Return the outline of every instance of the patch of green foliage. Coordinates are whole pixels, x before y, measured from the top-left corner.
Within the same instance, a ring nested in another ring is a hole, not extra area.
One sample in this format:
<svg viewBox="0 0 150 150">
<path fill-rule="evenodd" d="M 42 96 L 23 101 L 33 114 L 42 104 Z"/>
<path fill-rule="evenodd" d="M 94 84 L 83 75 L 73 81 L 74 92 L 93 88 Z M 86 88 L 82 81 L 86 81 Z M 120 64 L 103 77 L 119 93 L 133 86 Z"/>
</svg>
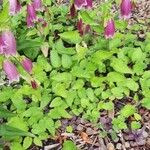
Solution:
<svg viewBox="0 0 150 150">
<path fill-rule="evenodd" d="M 32 76 L 38 83 L 38 89 L 33 89 L 26 81 L 21 80 L 17 86 L 0 85 L 0 118 L 6 118 L 6 124 L 0 126 L 0 135 L 4 141 L 9 141 L 11 150 L 21 150 L 28 149 L 33 143 L 38 146 L 42 146 L 42 141 L 50 137 L 55 136 L 56 131 L 61 125 L 61 119 L 66 118 L 70 119 L 74 116 L 79 116 L 92 122 L 95 124 L 99 124 L 100 115 L 103 110 L 110 111 L 114 110 L 118 107 L 115 103 L 118 101 L 125 104 L 120 109 L 113 119 L 112 124 L 113 131 L 117 131 L 129 128 L 134 130 L 140 128 L 140 123 L 141 117 L 138 113 L 138 107 L 142 106 L 150 110 L 150 72 L 149 68 L 150 60 L 150 34 L 146 33 L 145 41 L 141 41 L 134 32 L 144 27 L 137 24 L 137 28 L 132 27 L 128 28 L 126 22 L 121 20 L 116 19 L 116 26 L 117 30 L 114 39 L 106 40 L 103 35 L 103 22 L 109 13 L 110 4 L 104 4 L 94 10 L 88 11 L 82 9 L 79 15 L 85 23 L 91 25 L 91 32 L 81 37 L 76 28 L 77 17 L 72 18 L 68 15 L 69 7 L 64 5 L 57 6 L 51 0 L 44 0 L 47 11 L 37 15 L 43 16 L 48 25 L 44 28 L 40 25 L 28 29 L 25 24 L 25 6 L 23 6 L 22 12 L 15 16 L 10 18 L 8 26 L 16 33 L 17 41 L 17 46 L 18 52 L 30 58 L 34 63 Z M 71 141 L 66 141 L 63 145 L 63 149 L 66 150 L 68 146 L 76 149 L 74 145 Z M 132 116 L 135 119 L 129 124 L 126 123 L 127 119 Z M 133 103 L 126 103 L 125 99 L 132 98 Z M 0 67 L 1 69 L 3 59 L 0 55 Z M 102 17 L 97 13 L 100 11 L 102 12 Z M 72 128 L 66 129 L 72 132 Z M 3 75 L 0 80 L 4 80 Z M 4 10 L 0 16 L 6 11 Z M 118 18 L 118 14 L 114 17 Z M 49 47 L 47 50 L 45 46 Z"/>
</svg>

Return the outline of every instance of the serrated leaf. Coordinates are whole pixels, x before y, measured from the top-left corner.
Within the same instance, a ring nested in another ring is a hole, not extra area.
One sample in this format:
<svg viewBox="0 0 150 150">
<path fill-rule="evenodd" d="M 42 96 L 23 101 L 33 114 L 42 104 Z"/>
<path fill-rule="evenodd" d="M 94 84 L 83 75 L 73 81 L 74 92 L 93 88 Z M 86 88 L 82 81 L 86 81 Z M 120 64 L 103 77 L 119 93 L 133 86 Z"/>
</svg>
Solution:
<svg viewBox="0 0 150 150">
<path fill-rule="evenodd" d="M 23 146 L 26 150 L 27 149 L 32 145 L 32 138 L 30 137 L 25 137 L 24 141 L 23 142 Z"/>
<path fill-rule="evenodd" d="M 61 66 L 61 61 L 60 57 L 57 52 L 56 50 L 52 50 L 50 53 L 50 60 L 53 67 L 57 68 Z"/>
<path fill-rule="evenodd" d="M 62 66 L 67 69 L 71 67 L 72 63 L 72 57 L 68 55 L 64 54 L 62 56 Z"/>
<path fill-rule="evenodd" d="M 53 99 L 50 105 L 50 107 L 56 107 L 60 106 L 64 103 L 62 99 L 59 97 L 55 97 L 57 98 Z"/>
<path fill-rule="evenodd" d="M 76 146 L 75 145 L 71 140 L 68 140 L 63 143 L 63 147 L 62 150 L 77 150 Z"/>
<path fill-rule="evenodd" d="M 0 106 L 0 118 L 5 118 L 14 117 L 15 115 L 15 114 L 7 110 Z"/>
<path fill-rule="evenodd" d="M 127 73 L 131 74 L 134 72 L 127 66 L 128 65 L 124 63 L 126 62 L 124 62 L 120 59 L 113 59 L 111 65 L 114 69 L 116 71 L 122 73 Z"/>
<path fill-rule="evenodd" d="M 128 117 L 132 115 L 136 112 L 135 106 L 128 104 L 125 106 L 124 106 L 120 112 L 121 115 L 125 117 Z"/>
<path fill-rule="evenodd" d="M 80 43 L 82 38 L 81 38 L 79 33 L 77 32 L 79 31 L 68 31 L 60 34 L 59 35 L 61 38 L 62 39 L 67 42 L 70 43 L 75 44 Z"/>
<path fill-rule="evenodd" d="M 0 125 L 0 136 L 25 136 L 34 137 L 34 135 L 28 132 L 26 132 L 17 128 L 16 128 L 6 125 L 2 124 L 4 125 Z"/>
</svg>

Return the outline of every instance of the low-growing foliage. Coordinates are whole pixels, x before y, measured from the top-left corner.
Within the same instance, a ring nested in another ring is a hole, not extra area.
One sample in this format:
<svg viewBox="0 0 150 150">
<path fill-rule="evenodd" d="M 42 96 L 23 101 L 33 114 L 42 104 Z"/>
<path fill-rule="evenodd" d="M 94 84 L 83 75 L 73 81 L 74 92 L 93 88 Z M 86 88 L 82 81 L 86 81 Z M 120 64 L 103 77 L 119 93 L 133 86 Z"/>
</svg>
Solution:
<svg viewBox="0 0 150 150">
<path fill-rule="evenodd" d="M 103 130 L 102 124 L 99 120 L 102 111 L 115 112 L 111 117 L 112 121 L 112 133 L 125 129 L 135 130 L 141 127 L 141 116 L 137 113 L 140 106 L 150 109 L 150 72 L 149 68 L 150 60 L 150 33 L 146 33 L 146 37 L 142 40 L 135 34 L 138 30 L 142 30 L 144 26 L 137 24 L 135 26 L 129 26 L 127 20 L 120 19 L 119 12 L 112 14 L 110 13 L 111 9 L 112 0 L 106 2 L 95 8 L 88 9 L 82 8 L 79 11 L 76 3 L 74 12 L 70 12 L 73 2 L 66 5 L 59 5 L 53 0 L 43 0 L 41 11 L 36 11 L 34 15 L 28 10 L 28 13 L 26 8 L 31 2 L 21 0 L 20 3 L 22 6 L 20 12 L 12 16 L 9 16 L 9 2 L 3 1 L 3 7 L 0 11 L 0 29 L 2 33 L 7 30 L 12 31 L 15 36 L 17 43 L 17 55 L 8 54 L 11 56 L 8 57 L 3 54 L 0 55 L 0 67 L 1 71 L 0 82 L 0 117 L 3 121 L 0 127 L 0 134 L 4 143 L 9 142 L 10 150 L 21 150 L 28 149 L 34 144 L 38 146 L 42 146 L 42 142 L 47 139 L 55 136 L 57 130 L 61 125 L 61 119 L 66 118 L 70 119 L 74 116 L 79 116 L 92 122 Z M 7 60 L 11 61 L 16 66 L 20 79 L 18 82 L 8 83 L 5 74 L 6 72 L 3 64 Z M 68 150 L 68 147 L 75 150 L 76 148 L 72 141 L 64 141 L 63 149 Z M 67 132 L 72 132 L 73 130 L 71 126 L 67 126 Z M 32 60 L 32 68 L 29 64 L 25 57 Z M 122 18 L 129 18 L 129 14 L 122 14 Z M 29 17 L 30 22 L 26 23 L 26 16 Z M 25 60 L 24 65 L 22 65 L 22 60 Z M 120 3 L 116 0 L 116 6 Z M 81 18 L 82 22 L 77 23 Z M 128 121 L 131 116 L 133 118 Z"/>
</svg>

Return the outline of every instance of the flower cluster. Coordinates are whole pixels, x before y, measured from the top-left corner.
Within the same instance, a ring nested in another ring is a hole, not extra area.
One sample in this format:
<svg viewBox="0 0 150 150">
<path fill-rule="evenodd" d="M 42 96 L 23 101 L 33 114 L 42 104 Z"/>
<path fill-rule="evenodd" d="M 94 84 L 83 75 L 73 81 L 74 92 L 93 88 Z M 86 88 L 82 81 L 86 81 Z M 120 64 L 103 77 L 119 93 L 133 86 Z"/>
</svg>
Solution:
<svg viewBox="0 0 150 150">
<path fill-rule="evenodd" d="M 19 81 L 20 75 L 15 64 L 11 61 L 11 57 L 13 57 L 17 58 L 16 41 L 15 37 L 12 32 L 7 30 L 8 31 L 3 31 L 0 37 L 0 54 L 5 56 L 6 59 L 4 60 L 3 65 L 3 69 L 6 74 L 8 79 L 9 79 L 9 83 L 11 83 L 15 81 Z M 28 58 L 26 57 L 24 57 L 22 58 L 20 63 L 26 72 L 30 74 L 32 73 L 32 67 L 33 69 L 32 61 Z"/>
<path fill-rule="evenodd" d="M 29 28 L 34 26 L 35 22 L 39 22 L 42 23 L 42 24 L 44 28 L 47 24 L 44 19 L 40 18 L 37 18 L 36 13 L 36 11 L 42 11 L 43 7 L 42 6 L 42 1 L 40 0 L 33 0 L 32 2 L 27 4 L 27 13 L 26 20 L 28 29 Z M 9 13 L 11 16 L 17 14 L 21 9 L 21 5 L 19 1 L 17 0 L 9 0 Z"/>
<path fill-rule="evenodd" d="M 74 17 L 76 14 L 76 10 L 78 10 L 86 8 L 86 9 L 88 8 L 92 8 L 93 4 L 93 1 L 91 0 L 74 0 L 74 2 L 71 6 L 70 9 L 70 13 L 71 17 Z M 125 20 L 130 18 L 131 17 L 132 5 L 132 1 L 130 0 L 122 0 L 120 6 L 120 14 L 121 18 Z M 111 18 L 107 20 L 104 27 L 104 35 L 106 39 L 108 39 L 113 38 L 113 37 L 115 33 L 115 23 L 113 19 L 114 18 Z M 87 29 L 85 27 L 83 30 L 83 23 L 82 19 L 79 19 L 77 24 L 77 28 L 81 36 L 82 35 L 83 35 L 85 30 Z M 89 25 L 86 26 L 89 28 Z"/>
</svg>

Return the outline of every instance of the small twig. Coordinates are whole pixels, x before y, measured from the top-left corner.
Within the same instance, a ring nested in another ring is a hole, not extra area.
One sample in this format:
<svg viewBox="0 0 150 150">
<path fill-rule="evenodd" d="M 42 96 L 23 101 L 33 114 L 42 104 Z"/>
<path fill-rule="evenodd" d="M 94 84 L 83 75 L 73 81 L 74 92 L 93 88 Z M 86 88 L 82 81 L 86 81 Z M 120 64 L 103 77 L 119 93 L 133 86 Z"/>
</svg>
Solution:
<svg viewBox="0 0 150 150">
<path fill-rule="evenodd" d="M 55 148 L 61 144 L 59 143 L 57 144 L 49 145 L 44 147 L 44 150 L 50 150 L 54 148 Z"/>
</svg>

